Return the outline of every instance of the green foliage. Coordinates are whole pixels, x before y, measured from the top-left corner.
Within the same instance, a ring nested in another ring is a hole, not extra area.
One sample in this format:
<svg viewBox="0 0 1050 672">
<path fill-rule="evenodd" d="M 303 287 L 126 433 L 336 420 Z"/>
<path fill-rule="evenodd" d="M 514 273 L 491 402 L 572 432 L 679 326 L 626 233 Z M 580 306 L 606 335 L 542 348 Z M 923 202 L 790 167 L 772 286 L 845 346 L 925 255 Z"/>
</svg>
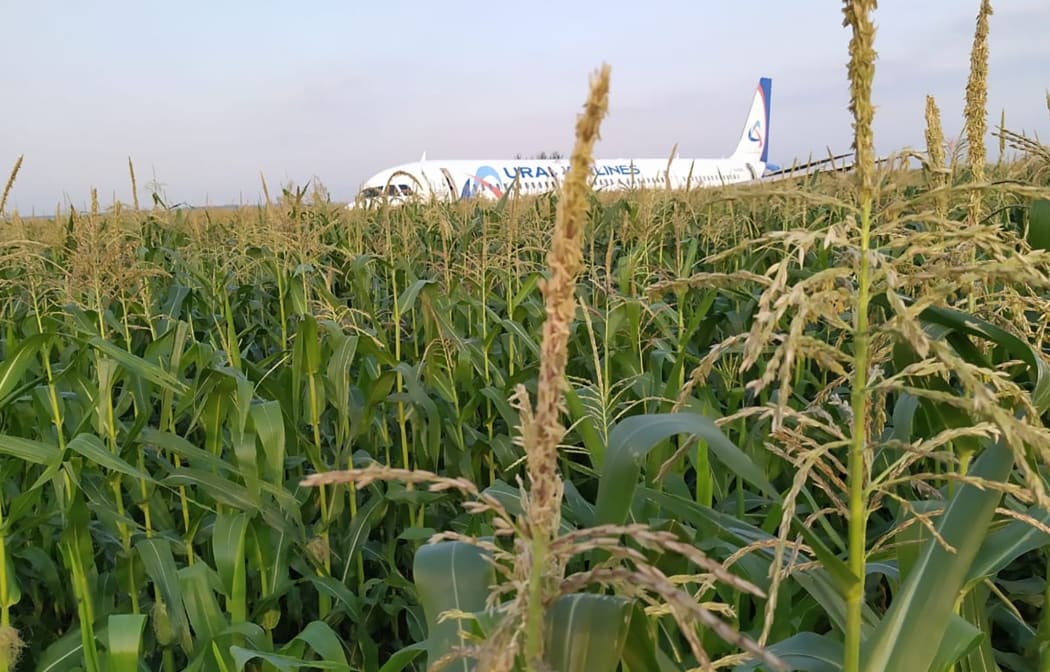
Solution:
<svg viewBox="0 0 1050 672">
<path fill-rule="evenodd" d="M 1042 198 L 1033 201 L 1030 207 L 1027 241 L 1032 248 L 1050 252 L 1050 199 Z"/>
<path fill-rule="evenodd" d="M 524 470 L 511 396 L 518 383 L 534 392 L 544 312 L 541 284 L 556 196 L 486 205 L 462 202 L 351 213 L 300 189 L 262 207 L 223 212 L 121 210 L 49 221 L 12 218 L 1 225 L 4 250 L 21 261 L 0 267 L 0 514 L 0 649 L 10 640 L 21 670 L 418 670 L 492 624 L 484 603 L 499 577 L 474 546 L 427 540 L 446 531 L 502 543 L 488 517 L 464 514 L 456 495 L 396 483 L 302 488 L 305 474 L 378 464 L 468 479 L 516 513 Z M 875 229 L 872 248 L 902 264 L 872 289 L 872 315 L 883 330 L 874 342 L 869 499 L 863 578 L 852 573 L 847 545 L 844 438 L 850 433 L 850 375 L 853 248 L 839 242 L 854 213 L 847 187 L 834 177 L 812 178 L 804 190 L 777 185 L 596 197 L 591 205 L 568 362 L 567 424 L 560 465 L 566 484 L 561 534 L 600 524 L 645 523 L 694 548 L 763 595 L 714 579 L 695 564 L 627 538 L 622 548 L 639 555 L 740 632 L 761 640 L 792 669 L 822 672 L 841 669 L 848 590 L 863 588 L 863 637 L 872 669 L 1039 669 L 1050 635 L 1046 608 L 1050 513 L 1036 484 L 1046 480 L 1046 444 L 1040 444 L 1050 398 L 1045 328 L 1048 258 L 1034 253 L 1009 269 L 1027 247 L 1047 251 L 1048 200 L 1036 166 L 1008 164 L 985 197 L 989 212 L 1030 201 L 1026 231 L 986 221 L 974 256 L 989 274 L 966 281 L 946 270 L 958 252 L 939 248 L 937 222 L 927 221 L 921 176 L 887 168 L 880 209 L 896 209 L 899 229 Z M 568 594 L 548 606 L 548 648 L 556 670 L 595 669 L 670 670 L 699 667 L 669 613 L 612 588 Z M 934 371 L 898 314 L 911 314 L 924 337 L 959 365 Z M 722 662 L 742 649 L 708 628 L 696 628 L 708 656 Z M 780 281 L 820 313 L 812 320 L 766 291 Z M 593 572 L 608 556 L 608 548 L 573 557 L 568 572 Z M 961 222 L 966 195 L 956 195 L 947 212 Z M 737 658 L 730 670 L 764 670 L 758 662 Z M 477 619 L 436 621 L 450 607 Z M 947 289 L 948 282 L 970 282 L 974 297 Z M 791 341 L 800 347 L 789 361 L 776 353 Z M 827 295 L 806 289 L 831 276 Z"/>
</svg>

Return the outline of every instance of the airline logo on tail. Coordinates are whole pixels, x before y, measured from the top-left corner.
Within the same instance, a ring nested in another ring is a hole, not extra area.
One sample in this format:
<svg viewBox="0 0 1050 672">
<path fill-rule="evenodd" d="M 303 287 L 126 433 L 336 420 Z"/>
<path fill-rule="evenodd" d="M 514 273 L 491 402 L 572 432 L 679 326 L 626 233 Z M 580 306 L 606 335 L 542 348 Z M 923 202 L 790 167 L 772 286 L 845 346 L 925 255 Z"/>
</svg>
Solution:
<svg viewBox="0 0 1050 672">
<path fill-rule="evenodd" d="M 762 139 L 761 126 L 761 121 L 758 119 L 750 129 L 748 133 L 748 139 L 754 142 L 758 142 L 761 148 Z"/>
</svg>

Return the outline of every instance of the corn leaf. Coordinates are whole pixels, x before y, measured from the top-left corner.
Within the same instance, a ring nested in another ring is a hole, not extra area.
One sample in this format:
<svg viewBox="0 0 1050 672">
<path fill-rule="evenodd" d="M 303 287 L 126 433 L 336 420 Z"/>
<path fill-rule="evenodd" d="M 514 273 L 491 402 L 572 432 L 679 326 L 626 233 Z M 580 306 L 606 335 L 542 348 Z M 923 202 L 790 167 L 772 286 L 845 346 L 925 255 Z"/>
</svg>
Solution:
<svg viewBox="0 0 1050 672">
<path fill-rule="evenodd" d="M 750 458 L 732 443 L 708 417 L 694 413 L 671 413 L 632 416 L 616 424 L 610 432 L 605 464 L 599 480 L 596 507 L 596 523 L 601 524 L 624 524 L 636 489 L 642 460 L 658 443 L 678 434 L 695 434 L 708 442 L 711 452 L 729 469 L 774 498 L 778 497 L 776 490 Z"/>
<path fill-rule="evenodd" d="M 147 573 L 156 586 L 172 631 L 173 640 L 182 644 L 184 648 L 189 649 L 190 634 L 188 621 L 182 597 L 178 571 L 169 540 L 158 537 L 147 538 L 136 541 L 135 547 Z"/>
<path fill-rule="evenodd" d="M 843 646 L 841 641 L 829 635 L 821 635 L 810 632 L 802 632 L 767 647 L 769 652 L 775 655 L 794 672 L 841 672 L 843 663 Z M 753 672 L 759 669 L 760 661 L 751 661 L 733 668 L 733 672 Z"/>
<path fill-rule="evenodd" d="M 954 605 L 975 557 L 986 535 L 1001 494 L 997 490 L 979 488 L 971 483 L 964 483 L 948 503 L 946 510 L 937 523 L 937 530 L 957 551 L 951 554 L 935 539 L 928 540 L 885 615 L 869 638 L 864 642 L 862 657 L 863 672 L 891 672 L 899 670 L 928 670 L 939 650 L 930 643 L 944 640 Z M 971 475 L 1000 482 L 1006 478 L 1013 463 L 1013 453 L 1006 447 L 997 443 L 988 446 L 973 464 Z"/>
<path fill-rule="evenodd" d="M 55 337 L 51 334 L 35 334 L 22 341 L 6 359 L 0 363 L 0 409 L 5 405 L 5 398 L 12 393 L 27 369 L 36 359 L 38 355 Z"/>
<path fill-rule="evenodd" d="M 241 623 L 247 620 L 246 569 L 246 535 L 249 518 L 246 512 L 236 514 L 220 513 L 216 516 L 212 538 L 212 545 L 216 570 L 226 597 L 227 612 L 232 623 Z"/>
<path fill-rule="evenodd" d="M 1028 365 L 1033 386 L 1031 394 L 1034 406 L 1042 413 L 1050 409 L 1050 367 L 1042 356 L 1032 346 L 1010 333 L 991 323 L 964 312 L 944 307 L 931 306 L 923 310 L 920 315 L 922 320 L 949 328 L 961 333 L 986 339 L 1002 347 L 1008 352 Z"/>
<path fill-rule="evenodd" d="M 140 376 L 165 389 L 170 389 L 178 393 L 186 393 L 187 386 L 161 367 L 117 346 L 113 343 L 96 336 L 91 337 L 84 339 L 85 343 L 95 348 L 103 354 L 119 363 L 129 372 L 135 375 Z"/>
<path fill-rule="evenodd" d="M 1041 198 L 1033 201 L 1029 209 L 1029 219 L 1027 237 L 1027 241 L 1032 248 L 1037 250 L 1050 251 L 1050 199 Z"/>
<path fill-rule="evenodd" d="M 245 648 L 233 644 L 230 649 L 238 672 L 243 671 L 248 662 L 257 658 L 265 661 L 281 672 L 286 672 L 305 668 L 309 669 L 338 670 L 347 672 L 352 669 L 348 664 L 339 662 L 323 660 L 314 660 L 306 661 L 295 657 Z"/>
<path fill-rule="evenodd" d="M 378 672 L 401 672 L 407 668 L 421 653 L 425 653 L 427 649 L 424 643 L 416 643 L 400 649 L 394 654 L 379 668 Z"/>
<path fill-rule="evenodd" d="M 466 627 L 457 619 L 446 619 L 443 623 L 438 622 L 440 615 L 450 609 L 469 613 L 483 610 L 495 578 L 495 571 L 487 559 L 488 554 L 475 546 L 456 540 L 421 546 L 416 552 L 413 565 L 414 583 L 425 614 L 428 632 L 427 641 L 428 666 L 447 654 L 454 647 L 466 646 L 469 642 L 458 633 Z M 467 672 L 474 669 L 474 661 L 458 659 L 444 669 L 457 672 Z"/>
<path fill-rule="evenodd" d="M 632 615 L 633 602 L 619 597 L 590 593 L 581 593 L 560 596 L 551 605 L 547 613 L 547 638 L 544 657 L 554 672 L 615 672 L 620 662 Z"/>
<path fill-rule="evenodd" d="M 107 450 L 100 438 L 92 434 L 79 434 L 68 443 L 68 448 L 86 458 L 93 463 L 113 471 L 121 473 L 150 483 L 154 482 L 151 476 L 130 465 L 118 456 Z"/>
<path fill-rule="evenodd" d="M 61 453 L 57 447 L 43 442 L 4 434 L 0 434 L 0 453 L 18 459 L 35 464 L 44 465 L 55 463 L 61 458 Z"/>
<path fill-rule="evenodd" d="M 138 672 L 138 664 L 143 642 L 143 633 L 147 617 L 143 614 L 111 614 L 108 618 L 106 668 L 108 672 Z"/>
<path fill-rule="evenodd" d="M 990 532 L 975 557 L 968 573 L 966 587 L 970 587 L 983 579 L 992 577 L 1022 555 L 1050 545 L 1050 535 L 1028 521 L 1012 520 L 1005 525 Z M 1050 525 L 1050 514 L 1033 505 L 1023 513 L 1044 525 Z"/>
</svg>

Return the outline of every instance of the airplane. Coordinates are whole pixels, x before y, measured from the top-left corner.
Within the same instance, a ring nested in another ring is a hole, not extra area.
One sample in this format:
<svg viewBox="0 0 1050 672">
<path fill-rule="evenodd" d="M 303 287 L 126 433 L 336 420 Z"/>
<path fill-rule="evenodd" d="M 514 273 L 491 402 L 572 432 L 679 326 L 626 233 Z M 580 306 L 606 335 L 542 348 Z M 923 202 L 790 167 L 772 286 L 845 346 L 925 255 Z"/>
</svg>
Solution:
<svg viewBox="0 0 1050 672">
<path fill-rule="evenodd" d="M 523 195 L 543 194 L 556 190 L 571 166 L 568 159 L 498 160 L 427 160 L 425 153 L 419 161 L 398 165 L 376 173 L 365 182 L 349 208 L 369 207 L 381 202 L 396 205 L 416 199 L 451 201 L 478 197 L 499 199 L 509 191 Z M 653 189 L 718 186 L 759 180 L 769 171 L 778 171 L 779 167 L 768 162 L 772 79 L 764 77 L 759 80 L 747 118 L 734 153 L 726 158 L 682 158 L 675 152 L 673 158 L 629 158 L 595 159 L 591 167 L 592 187 L 597 190 L 628 189 L 642 187 Z"/>
</svg>

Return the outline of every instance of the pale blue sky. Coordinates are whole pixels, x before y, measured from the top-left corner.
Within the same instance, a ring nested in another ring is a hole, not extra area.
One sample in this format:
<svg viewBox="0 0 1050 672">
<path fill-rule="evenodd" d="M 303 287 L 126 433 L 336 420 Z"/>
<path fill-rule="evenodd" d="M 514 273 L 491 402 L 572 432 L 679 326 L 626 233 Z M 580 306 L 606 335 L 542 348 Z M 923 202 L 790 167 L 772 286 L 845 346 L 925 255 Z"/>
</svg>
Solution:
<svg viewBox="0 0 1050 672">
<path fill-rule="evenodd" d="M 600 156 L 666 156 L 676 141 L 683 156 L 724 156 L 734 148 L 757 78 L 773 77 L 770 159 L 783 165 L 807 155 L 849 151 L 851 135 L 845 65 L 848 36 L 838 2 L 591 1 L 459 2 L 210 1 L 152 2 L 121 0 L 0 0 L 0 172 L 5 176 L 20 153 L 26 157 L 7 210 L 47 212 L 60 203 L 83 207 L 94 185 L 106 205 L 115 197 L 130 203 L 127 156 L 134 159 L 142 200 L 154 172 L 171 201 L 216 204 L 259 201 L 261 171 L 275 191 L 279 183 L 319 178 L 337 200 L 350 199 L 364 178 L 390 165 L 420 158 L 492 158 L 571 148 L 574 119 L 586 95 L 587 77 L 603 60 L 612 66 L 610 110 L 597 151 Z M 936 95 L 947 135 L 959 134 L 977 0 L 883 0 L 877 13 L 876 138 L 878 152 L 922 145 L 924 95 Z M 998 123 L 1000 109 L 1006 107 L 1008 126 L 1049 136 L 1045 92 L 1050 86 L 1050 3 L 1045 0 L 993 0 L 990 52 L 989 127 Z"/>
</svg>

